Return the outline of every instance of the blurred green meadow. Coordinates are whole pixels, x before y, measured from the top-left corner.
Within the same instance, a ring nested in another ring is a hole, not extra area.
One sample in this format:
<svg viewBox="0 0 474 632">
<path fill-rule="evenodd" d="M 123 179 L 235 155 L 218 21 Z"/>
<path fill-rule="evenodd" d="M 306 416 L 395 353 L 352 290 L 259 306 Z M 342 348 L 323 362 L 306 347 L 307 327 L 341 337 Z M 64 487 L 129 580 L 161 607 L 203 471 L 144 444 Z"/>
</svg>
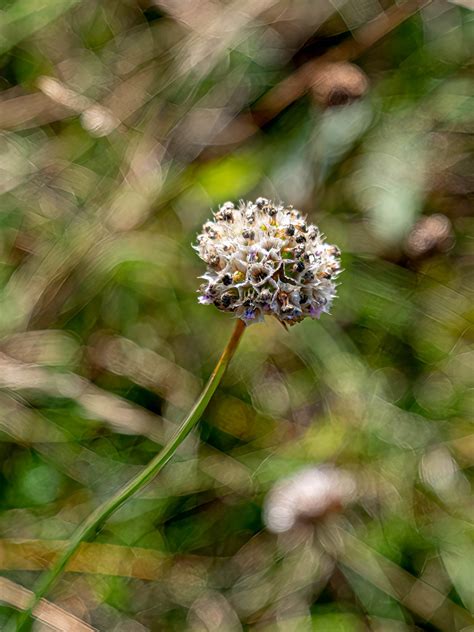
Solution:
<svg viewBox="0 0 474 632">
<path fill-rule="evenodd" d="M 249 327 L 223 381 L 199 425 L 157 479 L 110 518 L 94 540 L 84 544 L 61 579 L 38 610 L 33 630 L 166 631 L 386 632 L 474 630 L 474 569 L 472 471 L 474 465 L 472 288 L 474 161 L 474 14 L 470 0 L 393 3 L 389 0 L 199 0 L 6 0 L 0 6 L 0 630 L 22 609 L 41 572 L 50 567 L 79 523 L 152 458 L 188 412 L 231 334 L 233 317 L 197 303 L 198 278 L 206 269 L 191 247 L 203 223 L 222 202 L 263 196 L 299 207 L 342 252 L 343 271 L 332 314 L 284 330 L 275 319 Z M 302 518 L 288 532 L 273 533 L 262 511 L 272 487 L 304 469 L 325 465 L 349 472 L 357 484 L 352 503 Z"/>
</svg>

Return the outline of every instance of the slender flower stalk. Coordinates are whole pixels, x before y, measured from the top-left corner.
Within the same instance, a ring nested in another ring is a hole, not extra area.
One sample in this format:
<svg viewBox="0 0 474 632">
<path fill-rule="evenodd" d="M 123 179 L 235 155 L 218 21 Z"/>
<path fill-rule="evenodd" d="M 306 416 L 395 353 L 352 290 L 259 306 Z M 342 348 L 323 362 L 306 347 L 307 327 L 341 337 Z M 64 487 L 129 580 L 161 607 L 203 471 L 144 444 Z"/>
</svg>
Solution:
<svg viewBox="0 0 474 632">
<path fill-rule="evenodd" d="M 115 495 L 108 499 L 92 513 L 84 523 L 77 529 L 65 550 L 49 571 L 42 578 L 36 590 L 28 609 L 21 613 L 13 629 L 20 632 L 28 627 L 33 610 L 38 603 L 49 591 L 57 581 L 80 546 L 82 542 L 94 537 L 108 518 L 132 496 L 139 491 L 156 476 L 173 456 L 178 448 L 200 419 L 220 382 L 228 365 L 234 354 L 245 328 L 244 321 L 238 319 L 231 337 L 206 385 L 191 411 L 164 447 L 139 474 L 119 490 Z"/>
</svg>

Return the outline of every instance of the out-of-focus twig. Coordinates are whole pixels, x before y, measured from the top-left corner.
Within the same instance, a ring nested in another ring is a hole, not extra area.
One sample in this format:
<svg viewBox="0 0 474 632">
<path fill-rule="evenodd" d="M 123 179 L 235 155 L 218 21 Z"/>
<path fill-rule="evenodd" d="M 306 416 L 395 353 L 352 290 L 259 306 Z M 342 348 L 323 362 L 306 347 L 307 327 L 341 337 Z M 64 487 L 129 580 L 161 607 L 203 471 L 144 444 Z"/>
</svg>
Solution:
<svg viewBox="0 0 474 632">
<path fill-rule="evenodd" d="M 60 632 L 92 632 L 97 629 L 89 625 L 74 615 L 68 612 L 43 598 L 33 611 L 33 616 L 39 621 L 47 625 L 49 630 L 51 628 Z M 0 577 L 0 601 L 12 606 L 23 611 L 27 606 L 32 595 L 31 591 L 4 577 Z"/>
<path fill-rule="evenodd" d="M 359 28 L 352 37 L 348 38 L 319 57 L 305 63 L 293 73 L 267 92 L 256 104 L 251 113 L 244 113 L 231 121 L 214 139 L 214 145 L 222 145 L 220 150 L 212 149 L 212 157 L 226 152 L 225 145 L 231 139 L 231 147 L 239 145 L 246 141 L 262 127 L 295 101 L 304 95 L 317 82 L 320 71 L 325 71 L 330 64 L 349 62 L 357 58 L 406 20 L 432 1 L 430 0 L 408 0 L 403 4 L 394 6 L 382 13 L 369 23 Z M 206 158 L 207 152 L 205 148 L 201 154 L 201 158 Z"/>
<path fill-rule="evenodd" d="M 76 92 L 54 77 L 42 76 L 38 80 L 38 86 L 40 90 L 54 102 L 59 104 L 75 112 L 80 113 L 83 127 L 95 136 L 106 136 L 119 127 L 121 124 L 120 120 L 114 115 L 110 109 Z"/>
<path fill-rule="evenodd" d="M 419 10 L 431 2 L 431 0 L 408 0 L 403 4 L 394 6 L 382 13 L 369 23 L 359 28 L 352 37 L 348 38 L 319 57 L 304 64 L 294 73 L 281 82 L 271 90 L 256 104 L 253 114 L 259 125 L 266 123 L 297 99 L 303 95 L 305 91 L 311 87 L 319 68 L 323 67 L 328 63 L 347 62 L 357 58 L 386 35 Z"/>
<path fill-rule="evenodd" d="M 3 94 L 0 100 L 0 130 L 22 129 L 34 126 L 43 125 L 66 118 L 71 115 L 71 110 L 60 103 L 53 103 L 45 94 L 39 93 L 15 95 L 11 95 L 12 90 L 7 90 Z"/>
<path fill-rule="evenodd" d="M 89 351 L 90 356 L 95 365 L 119 375 L 127 376 L 130 380 L 146 388 L 159 393 L 166 400 L 177 407 L 186 409 L 191 406 L 201 387 L 200 380 L 185 369 L 152 350 L 143 348 L 126 338 L 117 336 L 98 335 Z"/>
<path fill-rule="evenodd" d="M 0 388 L 6 388 L 15 391 L 31 390 L 37 391 L 57 397 L 67 397 L 74 400 L 90 415 L 101 420 L 112 427 L 115 431 L 146 436 L 158 443 L 162 443 L 168 433 L 172 431 L 173 425 L 159 417 L 120 397 L 104 391 L 87 380 L 72 373 L 64 373 L 60 375 L 39 365 L 20 362 L 0 352 Z"/>
</svg>

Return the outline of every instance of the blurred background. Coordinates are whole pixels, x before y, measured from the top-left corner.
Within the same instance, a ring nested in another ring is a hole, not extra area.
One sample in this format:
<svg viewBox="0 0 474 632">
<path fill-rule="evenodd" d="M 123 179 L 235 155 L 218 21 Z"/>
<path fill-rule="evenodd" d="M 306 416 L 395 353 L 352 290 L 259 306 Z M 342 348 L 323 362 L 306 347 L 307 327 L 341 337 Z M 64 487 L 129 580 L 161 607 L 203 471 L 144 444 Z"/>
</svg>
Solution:
<svg viewBox="0 0 474 632">
<path fill-rule="evenodd" d="M 50 566 L 78 524 L 99 504 L 148 462 L 188 411 L 233 330 L 232 317 L 196 303 L 196 291 L 204 266 L 191 247 L 202 224 L 221 202 L 265 196 L 302 209 L 341 250 L 344 270 L 332 315 L 284 331 L 275 320 L 249 328 L 230 368 L 198 427 L 159 477 L 110 519 L 93 542 L 84 544 L 61 580 L 38 610 L 34 630 L 167 631 L 260 631 L 387 632 L 473 630 L 474 584 L 473 508 L 470 483 L 474 463 L 472 309 L 470 294 L 473 245 L 474 18 L 473 1 L 307 0 L 3 0 L 0 16 L 0 461 L 0 629 L 22 607 L 41 572 Z"/>
</svg>

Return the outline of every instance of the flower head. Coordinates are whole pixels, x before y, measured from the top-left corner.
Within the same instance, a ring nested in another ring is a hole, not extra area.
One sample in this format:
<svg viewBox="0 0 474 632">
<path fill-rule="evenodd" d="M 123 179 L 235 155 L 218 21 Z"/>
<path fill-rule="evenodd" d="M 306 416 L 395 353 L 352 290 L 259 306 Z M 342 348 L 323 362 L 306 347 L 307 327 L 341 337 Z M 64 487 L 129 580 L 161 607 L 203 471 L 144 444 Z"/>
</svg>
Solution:
<svg viewBox="0 0 474 632">
<path fill-rule="evenodd" d="M 203 278 L 205 282 L 201 285 L 199 302 L 205 304 L 212 303 L 223 311 L 232 312 L 247 323 L 261 321 L 265 315 L 272 315 L 285 324 L 293 324 L 308 316 L 318 319 L 322 312 L 327 312 L 335 295 L 337 275 L 340 271 L 339 249 L 335 246 L 327 244 L 316 226 L 307 223 L 305 217 L 293 207 L 276 204 L 264 198 L 259 198 L 254 202 L 241 202 L 238 208 L 231 202 L 225 202 L 214 215 L 213 219 L 205 224 L 195 247 L 201 259 L 207 263 L 207 271 Z"/>
</svg>

